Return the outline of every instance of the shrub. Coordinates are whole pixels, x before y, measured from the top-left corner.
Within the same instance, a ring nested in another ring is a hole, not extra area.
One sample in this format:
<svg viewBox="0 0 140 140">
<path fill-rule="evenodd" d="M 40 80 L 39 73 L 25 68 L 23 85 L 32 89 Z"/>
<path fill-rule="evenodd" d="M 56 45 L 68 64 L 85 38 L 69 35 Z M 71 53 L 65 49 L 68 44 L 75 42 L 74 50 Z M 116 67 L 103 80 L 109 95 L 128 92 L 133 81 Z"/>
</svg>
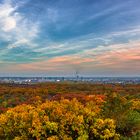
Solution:
<svg viewBox="0 0 140 140">
<path fill-rule="evenodd" d="M 97 118 L 97 114 L 95 110 L 92 110 L 92 107 L 89 105 L 85 106 L 83 105 L 75 99 L 74 99 L 70 101 L 65 99 L 64 101 L 64 99 L 59 102 L 57 101 L 45 101 L 47 102 L 40 104 L 35 105 L 37 106 L 29 105 L 20 105 L 12 109 L 10 109 L 5 113 L 0 115 L 0 138 L 3 139 L 7 139 L 11 140 L 13 139 L 17 140 L 24 139 L 35 139 L 40 140 L 44 139 L 53 140 L 61 139 L 66 140 L 71 140 L 75 139 L 79 140 L 98 139 L 108 139 L 112 138 L 119 137 L 115 130 L 116 126 L 114 120 L 110 119 L 103 119 Z"/>
</svg>

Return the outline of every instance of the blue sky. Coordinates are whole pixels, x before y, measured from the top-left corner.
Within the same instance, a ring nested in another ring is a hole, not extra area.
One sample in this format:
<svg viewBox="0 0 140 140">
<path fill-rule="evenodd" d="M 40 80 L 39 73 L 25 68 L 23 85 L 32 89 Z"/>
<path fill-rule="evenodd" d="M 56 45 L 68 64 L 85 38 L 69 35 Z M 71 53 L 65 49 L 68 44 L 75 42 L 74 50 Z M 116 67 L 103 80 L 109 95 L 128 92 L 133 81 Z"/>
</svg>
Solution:
<svg viewBox="0 0 140 140">
<path fill-rule="evenodd" d="M 65 75 L 73 75 L 78 70 L 81 75 L 104 76 L 140 76 L 140 1 L 138 0 L 71 0 L 19 0 L 0 0 L 0 72 L 0 76 L 14 76 L 19 75 L 23 76 L 28 75 L 38 76 Z"/>
</svg>

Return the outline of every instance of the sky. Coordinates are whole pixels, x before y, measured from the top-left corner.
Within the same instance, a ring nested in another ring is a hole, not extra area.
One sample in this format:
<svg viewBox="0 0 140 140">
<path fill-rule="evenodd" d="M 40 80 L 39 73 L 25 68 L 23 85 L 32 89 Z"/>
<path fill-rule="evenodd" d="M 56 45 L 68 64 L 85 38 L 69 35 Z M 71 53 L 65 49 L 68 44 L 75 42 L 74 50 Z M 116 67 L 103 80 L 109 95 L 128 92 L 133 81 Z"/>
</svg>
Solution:
<svg viewBox="0 0 140 140">
<path fill-rule="evenodd" d="M 70 76 L 74 75 L 77 70 L 80 75 L 91 76 L 140 76 L 140 4 L 140 0 L 0 0 L 0 76 Z"/>
</svg>

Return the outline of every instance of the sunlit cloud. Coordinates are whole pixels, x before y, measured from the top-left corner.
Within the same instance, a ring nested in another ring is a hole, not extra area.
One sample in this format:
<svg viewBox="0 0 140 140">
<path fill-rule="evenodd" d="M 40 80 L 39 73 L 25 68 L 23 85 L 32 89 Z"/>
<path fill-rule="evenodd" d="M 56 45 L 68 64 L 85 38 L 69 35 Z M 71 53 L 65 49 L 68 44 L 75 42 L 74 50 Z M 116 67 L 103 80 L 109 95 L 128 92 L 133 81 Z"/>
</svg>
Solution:
<svg viewBox="0 0 140 140">
<path fill-rule="evenodd" d="M 70 55 L 58 57 L 50 58 L 51 59 L 25 64 L 18 64 L 17 67 L 13 67 L 12 69 L 18 71 L 29 71 L 50 73 L 50 72 L 54 73 L 59 71 L 62 74 L 66 71 L 70 73 L 76 70 L 77 69 L 82 72 L 83 74 L 85 70 L 88 73 L 97 73 L 102 70 L 107 72 L 122 73 L 131 73 L 129 72 L 139 73 L 140 65 L 139 66 L 140 58 L 140 41 L 136 41 L 138 42 L 129 42 L 129 43 L 113 45 L 107 46 L 107 51 L 102 51 L 101 47 L 100 50 L 100 55 L 95 55 L 97 50 L 99 54 L 99 50 L 98 48 L 92 49 L 93 50 L 83 52 L 77 55 Z"/>
<path fill-rule="evenodd" d="M 17 47 L 21 45 L 27 45 L 32 44 L 32 40 L 36 37 L 39 31 L 38 24 L 39 23 L 34 23 L 31 21 L 30 21 L 23 15 L 18 12 L 18 9 L 23 6 L 21 3 L 14 5 L 13 6 L 12 0 L 5 0 L 4 2 L 0 4 L 0 27 L 1 25 L 0 33 L 1 41 L 8 41 L 11 43 L 4 49 L 8 48 L 9 49 L 15 47 Z"/>
</svg>

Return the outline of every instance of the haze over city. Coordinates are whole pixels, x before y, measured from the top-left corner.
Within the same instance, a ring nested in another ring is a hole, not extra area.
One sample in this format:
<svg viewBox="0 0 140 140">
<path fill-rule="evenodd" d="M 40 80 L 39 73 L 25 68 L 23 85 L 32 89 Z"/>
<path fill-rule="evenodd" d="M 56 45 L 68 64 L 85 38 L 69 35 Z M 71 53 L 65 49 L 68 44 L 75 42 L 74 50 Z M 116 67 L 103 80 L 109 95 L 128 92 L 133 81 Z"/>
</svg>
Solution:
<svg viewBox="0 0 140 140">
<path fill-rule="evenodd" d="M 77 70 L 81 75 L 92 76 L 140 76 L 140 1 L 138 0 L 63 0 L 0 0 L 0 76 L 69 76 L 74 75 Z"/>
</svg>

